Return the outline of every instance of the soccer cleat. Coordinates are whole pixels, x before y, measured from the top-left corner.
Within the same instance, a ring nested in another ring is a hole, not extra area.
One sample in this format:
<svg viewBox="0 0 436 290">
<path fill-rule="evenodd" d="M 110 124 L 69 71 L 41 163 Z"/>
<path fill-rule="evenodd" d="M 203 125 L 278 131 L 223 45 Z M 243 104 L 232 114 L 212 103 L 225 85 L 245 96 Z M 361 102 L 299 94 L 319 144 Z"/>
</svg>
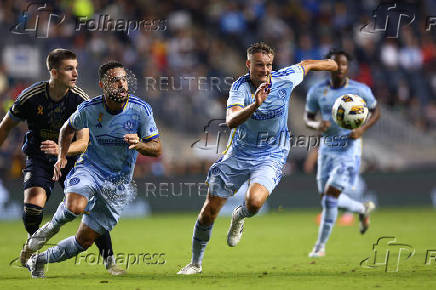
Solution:
<svg viewBox="0 0 436 290">
<path fill-rule="evenodd" d="M 325 256 L 325 248 L 326 247 L 322 246 L 315 245 L 311 253 L 309 253 L 308 257 L 313 258 L 317 258 Z"/>
<path fill-rule="evenodd" d="M 25 266 L 31 273 L 31 277 L 34 278 L 45 278 L 44 272 L 44 268 L 45 264 L 41 263 L 38 263 L 38 254 L 33 254 L 28 260 L 25 265 Z"/>
<path fill-rule="evenodd" d="M 371 202 L 365 202 L 364 205 L 365 209 L 364 213 L 359 214 L 359 228 L 360 232 L 362 235 L 368 230 L 370 223 L 370 214 L 376 207 L 374 203 L 370 201 Z"/>
<path fill-rule="evenodd" d="M 242 235 L 244 227 L 244 219 L 237 219 L 237 212 L 241 205 L 233 210 L 231 223 L 228 231 L 227 238 L 227 242 L 228 246 L 233 247 L 234 247 L 240 242 Z"/>
<path fill-rule="evenodd" d="M 178 272 L 176 273 L 179 275 L 189 275 L 198 274 L 202 273 L 202 266 L 200 265 L 196 265 L 191 263 L 187 265 Z"/>
<path fill-rule="evenodd" d="M 22 266 L 26 267 L 26 263 L 31 256 L 36 252 L 32 250 L 28 247 L 27 242 L 26 243 L 23 247 L 20 253 L 20 262 Z"/>
<path fill-rule="evenodd" d="M 50 239 L 58 232 L 59 232 L 60 228 L 54 228 L 50 222 L 48 222 L 39 229 L 28 239 L 27 244 L 30 250 L 36 251 L 42 248 L 46 242 Z"/>
<path fill-rule="evenodd" d="M 108 256 L 105 262 L 105 264 L 106 270 L 112 275 L 114 276 L 125 275 L 127 272 L 116 264 L 113 256 Z"/>
</svg>

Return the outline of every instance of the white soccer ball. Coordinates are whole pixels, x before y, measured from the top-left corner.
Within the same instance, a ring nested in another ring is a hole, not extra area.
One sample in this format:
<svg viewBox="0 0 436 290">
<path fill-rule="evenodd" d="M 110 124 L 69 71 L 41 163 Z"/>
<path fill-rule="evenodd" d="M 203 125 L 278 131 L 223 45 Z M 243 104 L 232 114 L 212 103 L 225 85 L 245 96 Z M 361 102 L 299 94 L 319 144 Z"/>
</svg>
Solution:
<svg viewBox="0 0 436 290">
<path fill-rule="evenodd" d="M 368 109 L 364 100 L 360 96 L 352 94 L 345 94 L 336 99 L 332 109 L 332 116 L 336 123 L 341 127 L 347 129 L 353 129 L 358 128 L 364 124 L 368 115 Z"/>
</svg>

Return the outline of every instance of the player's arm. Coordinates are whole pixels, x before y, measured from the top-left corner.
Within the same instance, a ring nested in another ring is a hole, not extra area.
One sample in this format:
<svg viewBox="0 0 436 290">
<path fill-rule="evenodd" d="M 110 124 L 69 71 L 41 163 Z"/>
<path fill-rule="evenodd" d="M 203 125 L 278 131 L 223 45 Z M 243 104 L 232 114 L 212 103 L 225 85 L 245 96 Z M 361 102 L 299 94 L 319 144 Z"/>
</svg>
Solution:
<svg viewBox="0 0 436 290">
<path fill-rule="evenodd" d="M 349 136 L 353 139 L 357 139 L 361 137 L 365 131 L 374 125 L 380 117 L 381 115 L 380 109 L 378 105 L 376 105 L 375 108 L 369 110 L 370 116 L 366 122 L 360 127 L 352 130 L 352 131 Z"/>
<path fill-rule="evenodd" d="M 9 116 L 9 113 L 7 113 L 4 117 L 0 123 L 0 146 L 1 146 L 8 136 L 12 128 L 16 127 L 19 123 L 20 122 L 16 121 Z"/>
<path fill-rule="evenodd" d="M 303 68 L 306 74 L 310 71 L 337 71 L 338 69 L 337 63 L 333 60 L 329 59 L 325 59 L 323 60 L 304 60 L 299 63 Z"/>
<path fill-rule="evenodd" d="M 67 162 L 66 157 L 68 152 L 74 136 L 77 130 L 72 127 L 69 123 L 69 119 L 62 127 L 60 130 L 59 141 L 59 150 L 58 159 L 54 166 L 54 175 L 53 179 L 54 181 L 58 181 L 61 176 L 61 169 L 66 167 Z"/>
<path fill-rule="evenodd" d="M 325 132 L 331 125 L 330 121 L 326 120 L 316 121 L 316 113 L 305 111 L 304 118 L 305 123 L 308 128 L 316 130 L 321 132 Z"/>
<path fill-rule="evenodd" d="M 229 128 L 235 128 L 247 120 L 260 106 L 265 100 L 270 92 L 270 88 L 268 88 L 268 83 L 262 83 L 257 89 L 255 93 L 255 102 L 243 108 L 237 106 L 233 106 L 227 109 L 226 118 L 226 123 Z"/>
<path fill-rule="evenodd" d="M 89 129 L 87 128 L 83 128 L 83 129 L 76 131 L 76 141 L 72 142 L 68 150 L 67 155 L 68 156 L 73 156 L 78 155 L 86 151 L 89 141 Z M 42 142 L 40 147 L 42 152 L 48 154 L 57 156 L 59 153 L 59 147 L 57 143 L 51 140 L 46 140 Z"/>
<path fill-rule="evenodd" d="M 162 148 L 161 144 L 160 139 L 159 137 L 151 140 L 147 142 L 140 141 L 139 136 L 136 134 L 126 134 L 125 136 L 124 134 L 124 139 L 129 145 L 129 149 L 134 149 L 136 150 L 141 154 L 145 156 L 149 156 L 158 157 L 160 156 L 162 152 Z"/>
</svg>

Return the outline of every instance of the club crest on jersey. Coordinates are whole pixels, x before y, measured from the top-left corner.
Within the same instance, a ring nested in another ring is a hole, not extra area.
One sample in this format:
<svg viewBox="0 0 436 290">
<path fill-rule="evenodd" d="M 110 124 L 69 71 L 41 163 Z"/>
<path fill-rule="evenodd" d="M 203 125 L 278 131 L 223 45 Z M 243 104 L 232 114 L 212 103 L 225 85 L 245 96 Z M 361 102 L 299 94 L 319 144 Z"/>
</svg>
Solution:
<svg viewBox="0 0 436 290">
<path fill-rule="evenodd" d="M 39 115 L 43 115 L 43 106 L 42 105 L 38 105 L 37 110 L 37 114 Z"/>
<path fill-rule="evenodd" d="M 129 130 L 127 131 L 133 130 L 135 124 L 133 123 L 135 122 L 133 122 L 129 120 L 130 121 L 126 121 L 123 126 L 125 128 L 123 129 Z"/>
<path fill-rule="evenodd" d="M 284 89 L 280 89 L 278 92 L 278 96 L 281 98 L 285 98 L 286 96 L 286 90 Z"/>
<path fill-rule="evenodd" d="M 70 178 L 69 185 L 72 186 L 77 185 L 80 181 L 80 179 L 76 177 L 75 177 L 71 179 Z"/>
</svg>

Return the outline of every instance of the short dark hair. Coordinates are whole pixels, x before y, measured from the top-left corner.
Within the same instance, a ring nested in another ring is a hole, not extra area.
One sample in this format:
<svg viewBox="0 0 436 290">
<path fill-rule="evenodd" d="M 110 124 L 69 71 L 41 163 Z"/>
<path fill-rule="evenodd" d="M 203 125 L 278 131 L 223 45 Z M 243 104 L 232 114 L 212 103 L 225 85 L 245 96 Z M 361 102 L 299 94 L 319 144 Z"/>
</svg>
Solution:
<svg viewBox="0 0 436 290">
<path fill-rule="evenodd" d="M 99 80 L 102 80 L 108 71 L 115 68 L 124 68 L 123 64 L 117 61 L 109 61 L 103 64 L 99 67 Z"/>
<path fill-rule="evenodd" d="M 53 50 L 48 54 L 46 61 L 47 68 L 49 71 L 53 69 L 58 69 L 61 62 L 61 61 L 69 59 L 77 59 L 77 58 L 76 54 L 69 50 L 60 48 L 57 48 Z"/>
<path fill-rule="evenodd" d="M 247 56 L 250 55 L 252 55 L 260 52 L 264 54 L 270 54 L 274 55 L 274 51 L 269 45 L 264 42 L 256 42 L 258 43 L 251 44 L 247 49 Z"/>
<path fill-rule="evenodd" d="M 326 59 L 330 59 L 333 55 L 344 55 L 347 59 L 347 61 L 351 61 L 352 59 L 351 55 L 345 51 L 340 49 L 331 49 L 326 55 L 325 57 Z"/>
</svg>

